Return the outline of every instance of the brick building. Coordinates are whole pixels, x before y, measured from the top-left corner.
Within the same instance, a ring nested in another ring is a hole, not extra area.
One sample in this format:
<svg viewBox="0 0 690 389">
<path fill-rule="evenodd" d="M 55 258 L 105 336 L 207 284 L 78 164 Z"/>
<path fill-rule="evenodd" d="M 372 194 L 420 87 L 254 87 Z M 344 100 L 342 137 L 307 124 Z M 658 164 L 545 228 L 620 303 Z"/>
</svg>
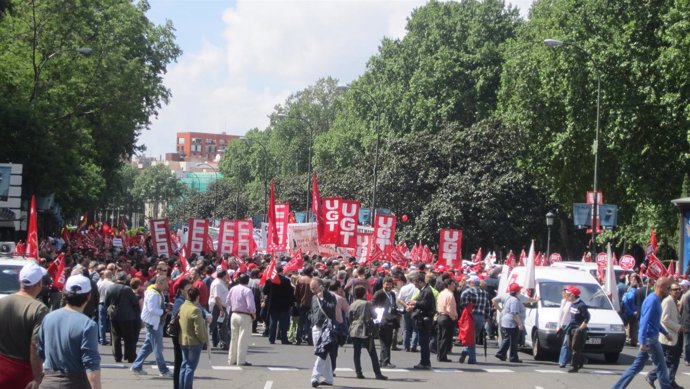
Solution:
<svg viewBox="0 0 690 389">
<path fill-rule="evenodd" d="M 239 140 L 241 136 L 233 135 L 228 135 L 224 132 L 219 134 L 211 133 L 189 132 L 178 132 L 176 136 L 176 151 L 179 155 L 181 160 L 191 161 L 200 160 L 213 161 L 218 154 L 224 154 L 230 142 L 234 140 Z"/>
</svg>

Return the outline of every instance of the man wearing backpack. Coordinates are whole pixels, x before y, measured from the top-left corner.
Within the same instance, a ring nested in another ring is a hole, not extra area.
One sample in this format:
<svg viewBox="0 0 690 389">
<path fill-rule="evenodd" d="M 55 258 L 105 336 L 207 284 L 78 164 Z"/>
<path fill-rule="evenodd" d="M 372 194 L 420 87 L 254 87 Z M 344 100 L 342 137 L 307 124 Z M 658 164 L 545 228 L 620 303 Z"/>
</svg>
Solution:
<svg viewBox="0 0 690 389">
<path fill-rule="evenodd" d="M 626 320 L 630 346 L 637 347 L 637 341 L 639 325 L 639 308 L 636 297 L 636 293 L 640 283 L 639 278 L 635 273 L 630 278 L 630 284 L 629 288 L 624 295 L 622 301 L 624 315 Z"/>
</svg>

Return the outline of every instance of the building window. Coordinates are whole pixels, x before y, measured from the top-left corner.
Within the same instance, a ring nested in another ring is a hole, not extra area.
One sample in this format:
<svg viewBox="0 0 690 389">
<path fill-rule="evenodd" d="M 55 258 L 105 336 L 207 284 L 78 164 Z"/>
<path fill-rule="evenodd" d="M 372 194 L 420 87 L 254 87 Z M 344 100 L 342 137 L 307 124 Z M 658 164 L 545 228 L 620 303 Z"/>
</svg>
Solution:
<svg viewBox="0 0 690 389">
<path fill-rule="evenodd" d="M 183 145 L 185 142 L 185 138 L 183 137 L 179 137 L 178 140 L 178 144 Z"/>
</svg>

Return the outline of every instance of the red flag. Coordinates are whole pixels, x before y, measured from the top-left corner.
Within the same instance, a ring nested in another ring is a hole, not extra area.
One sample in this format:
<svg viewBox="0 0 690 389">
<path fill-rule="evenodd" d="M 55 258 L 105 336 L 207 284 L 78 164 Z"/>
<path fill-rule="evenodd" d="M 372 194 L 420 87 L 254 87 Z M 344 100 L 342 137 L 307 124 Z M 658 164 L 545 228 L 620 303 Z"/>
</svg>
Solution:
<svg viewBox="0 0 690 389">
<path fill-rule="evenodd" d="M 25 252 L 25 256 L 31 258 L 38 259 L 38 246 L 37 227 L 37 223 L 36 202 L 35 195 L 32 195 L 30 207 L 29 223 L 27 239 Z"/>
<path fill-rule="evenodd" d="M 276 224 L 275 199 L 275 192 L 273 179 L 271 182 L 269 203 L 268 218 L 267 248 L 267 252 L 273 252 L 278 251 L 279 240 L 278 235 Z"/>
<path fill-rule="evenodd" d="M 422 254 L 421 259 L 422 262 L 426 264 L 430 264 L 431 263 L 433 259 L 433 255 L 430 250 L 428 246 L 429 245 L 424 245 Z"/>
<path fill-rule="evenodd" d="M 319 244 L 338 244 L 339 238 L 340 210 L 342 201 L 342 198 L 336 197 L 323 198 L 320 211 L 323 222 L 320 236 L 319 237 Z"/>
<path fill-rule="evenodd" d="M 101 235 L 104 236 L 108 236 L 113 235 L 113 231 L 110 225 L 106 222 L 104 222 L 101 228 Z"/>
<path fill-rule="evenodd" d="M 338 241 L 337 246 L 341 247 L 356 248 L 357 246 L 357 234 L 358 216 L 360 207 L 360 203 L 358 201 L 350 200 L 341 200 L 339 210 L 339 218 Z"/>
<path fill-rule="evenodd" d="M 412 261 L 418 261 L 419 259 L 419 255 L 418 251 L 419 251 L 417 244 L 415 243 L 410 253 L 410 257 Z"/>
<path fill-rule="evenodd" d="M 389 215 L 377 214 L 375 218 L 374 233 L 374 245 L 379 246 L 379 249 L 384 250 L 387 245 L 394 245 L 394 241 L 396 226 L 396 217 L 393 215 Z"/>
<path fill-rule="evenodd" d="M 525 264 L 526 254 L 524 248 L 521 252 L 519 259 L 519 265 L 517 266 L 525 266 Z"/>
<path fill-rule="evenodd" d="M 294 271 L 297 271 L 303 268 L 303 258 L 302 249 L 298 248 L 295 252 L 292 258 L 286 265 L 282 273 L 287 274 Z"/>
<path fill-rule="evenodd" d="M 657 239 L 655 233 L 655 232 L 652 228 L 651 233 L 650 242 L 647 246 L 645 250 L 646 258 L 648 258 L 652 255 L 655 255 L 657 252 L 657 246 L 658 248 Z"/>
<path fill-rule="evenodd" d="M 650 279 L 656 280 L 659 278 L 667 275 L 667 269 L 663 264 L 656 256 L 653 252 L 649 257 L 649 261 L 647 269 L 646 274 Z"/>
<path fill-rule="evenodd" d="M 65 257 L 64 253 L 60 253 L 55 259 L 49 266 L 47 271 L 53 280 L 54 286 L 60 291 L 63 287 L 65 279 L 64 275 L 65 263 Z"/>
<path fill-rule="evenodd" d="M 265 284 L 266 280 L 270 279 L 272 283 L 276 284 L 280 284 L 280 279 L 275 269 L 276 264 L 275 257 L 271 261 L 268 266 L 264 271 L 260 279 L 259 284 L 261 286 Z"/>
<path fill-rule="evenodd" d="M 214 252 L 215 252 L 213 239 L 210 233 L 207 233 L 204 247 L 204 251 L 206 255 L 207 259 L 208 258 L 212 257 Z"/>
<path fill-rule="evenodd" d="M 180 269 L 183 274 L 187 272 L 188 268 L 187 253 L 186 246 L 187 245 L 183 244 L 178 253 L 178 256 L 180 260 Z"/>
<path fill-rule="evenodd" d="M 515 255 L 512 250 L 510 250 L 506 258 L 505 264 L 512 270 L 515 266 Z"/>
<path fill-rule="evenodd" d="M 676 272 L 675 265 L 675 261 L 671 260 L 669 263 L 669 265 L 667 271 L 667 275 L 671 276 L 675 276 Z"/>
<path fill-rule="evenodd" d="M 476 263 L 482 262 L 483 261 L 482 254 L 482 250 L 480 246 L 476 254 L 473 262 Z"/>
</svg>

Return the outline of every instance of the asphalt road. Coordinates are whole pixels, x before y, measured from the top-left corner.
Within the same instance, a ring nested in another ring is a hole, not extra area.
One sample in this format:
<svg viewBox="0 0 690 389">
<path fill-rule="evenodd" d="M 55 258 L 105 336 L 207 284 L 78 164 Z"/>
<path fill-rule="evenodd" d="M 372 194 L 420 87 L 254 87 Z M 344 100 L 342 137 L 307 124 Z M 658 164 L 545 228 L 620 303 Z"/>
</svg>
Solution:
<svg viewBox="0 0 690 389">
<path fill-rule="evenodd" d="M 461 387 L 484 388 L 556 389 L 567 388 L 609 388 L 633 360 L 637 350 L 627 346 L 616 365 L 607 364 L 596 356 L 589 357 L 585 368 L 576 374 L 569 374 L 554 362 L 534 361 L 529 353 L 520 352 L 521 364 L 502 362 L 493 357 L 496 350 L 496 342 L 489 341 L 488 356 L 484 358 L 483 349 L 479 350 L 478 365 L 461 364 L 457 363 L 459 347 L 454 347 L 451 364 L 436 362 L 434 353 L 432 359 L 433 371 L 416 371 L 411 369 L 419 360 L 419 354 L 396 351 L 392 352 L 392 363 L 397 365 L 396 369 L 384 369 L 383 374 L 389 377 L 388 381 L 374 381 L 370 362 L 366 354 L 361 355 L 364 375 L 370 379 L 361 380 L 355 377 L 351 345 L 340 348 L 334 388 L 457 388 Z M 227 352 L 213 350 L 209 358 L 204 352 L 195 376 L 195 388 L 241 388 L 254 389 L 310 388 L 311 369 L 315 360 L 312 347 L 305 345 L 298 346 L 277 344 L 271 345 L 266 338 L 254 334 L 251 339 L 247 361 L 254 365 L 250 367 L 230 367 L 227 363 Z M 102 372 L 103 388 L 129 389 L 173 388 L 172 379 L 159 378 L 152 355 L 145 365 L 148 376 L 138 376 L 131 373 L 128 364 L 115 364 L 109 346 L 100 346 L 103 366 Z M 677 377 L 677 383 L 690 389 L 690 367 L 681 365 Z M 165 356 L 168 364 L 172 369 L 173 359 L 172 343 L 169 338 L 165 338 Z M 640 374 L 628 388 L 646 389 L 650 388 Z M 651 370 L 649 364 L 644 371 Z"/>
</svg>

